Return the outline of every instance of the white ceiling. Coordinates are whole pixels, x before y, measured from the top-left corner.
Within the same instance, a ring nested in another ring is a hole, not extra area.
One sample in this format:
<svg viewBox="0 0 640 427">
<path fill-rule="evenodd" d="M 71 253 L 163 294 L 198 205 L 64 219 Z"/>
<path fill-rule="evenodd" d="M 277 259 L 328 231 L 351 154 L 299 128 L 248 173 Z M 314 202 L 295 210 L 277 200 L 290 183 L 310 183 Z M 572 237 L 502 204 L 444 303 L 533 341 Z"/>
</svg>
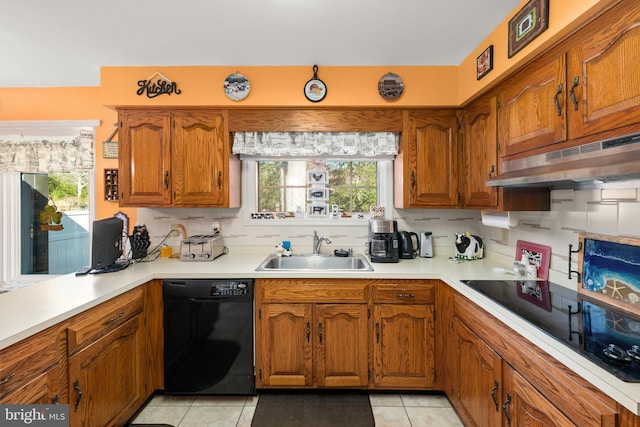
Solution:
<svg viewBox="0 0 640 427">
<path fill-rule="evenodd" d="M 99 86 L 100 66 L 191 65 L 271 65 L 368 66 L 391 65 L 458 65 L 505 19 L 515 12 L 522 0 L 194 0 L 4 0 L 0 12 L 0 87 Z"/>
</svg>

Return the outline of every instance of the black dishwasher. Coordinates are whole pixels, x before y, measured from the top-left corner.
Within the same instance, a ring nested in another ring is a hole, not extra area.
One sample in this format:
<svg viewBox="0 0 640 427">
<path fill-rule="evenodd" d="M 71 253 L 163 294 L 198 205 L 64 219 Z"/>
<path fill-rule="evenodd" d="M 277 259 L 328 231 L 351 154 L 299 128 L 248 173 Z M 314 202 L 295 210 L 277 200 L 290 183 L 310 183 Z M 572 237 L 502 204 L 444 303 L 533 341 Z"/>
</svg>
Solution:
<svg viewBox="0 0 640 427">
<path fill-rule="evenodd" d="M 164 323 L 164 358 L 165 394 L 215 395 L 255 395 L 254 354 L 254 313 L 253 308 L 254 294 L 253 279 L 194 279 L 190 280 L 168 279 L 163 281 Z"/>
</svg>

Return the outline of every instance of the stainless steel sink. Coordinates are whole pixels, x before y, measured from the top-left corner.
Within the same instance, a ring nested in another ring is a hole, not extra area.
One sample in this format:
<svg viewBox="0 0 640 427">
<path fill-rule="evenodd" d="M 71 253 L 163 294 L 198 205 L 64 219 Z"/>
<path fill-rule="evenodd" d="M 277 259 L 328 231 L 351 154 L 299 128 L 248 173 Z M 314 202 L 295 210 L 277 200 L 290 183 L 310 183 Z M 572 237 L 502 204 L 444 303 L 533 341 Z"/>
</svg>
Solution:
<svg viewBox="0 0 640 427">
<path fill-rule="evenodd" d="M 291 270 L 333 270 L 366 271 L 373 271 L 371 264 L 361 255 L 355 255 L 351 257 L 343 257 L 316 255 L 299 255 L 287 257 L 280 257 L 276 255 L 269 255 L 256 269 L 256 271 Z"/>
</svg>

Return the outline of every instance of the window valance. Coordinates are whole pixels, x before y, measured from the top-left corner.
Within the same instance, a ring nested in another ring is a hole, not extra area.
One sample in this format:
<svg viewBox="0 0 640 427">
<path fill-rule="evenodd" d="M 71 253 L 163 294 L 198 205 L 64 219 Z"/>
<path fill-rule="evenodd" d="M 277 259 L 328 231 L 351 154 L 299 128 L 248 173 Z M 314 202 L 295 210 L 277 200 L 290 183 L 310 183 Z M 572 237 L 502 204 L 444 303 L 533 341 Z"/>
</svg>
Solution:
<svg viewBox="0 0 640 427">
<path fill-rule="evenodd" d="M 0 171 L 7 172 L 42 173 L 76 171 L 93 169 L 94 163 L 94 152 L 93 134 L 82 133 L 79 137 L 71 138 L 61 138 L 41 139 L 19 140 L 19 138 L 12 139 L 0 138 Z"/>
<path fill-rule="evenodd" d="M 232 153 L 255 157 L 293 157 L 298 158 L 323 156 L 348 157 L 387 158 L 398 154 L 399 134 L 390 132 L 363 132 L 359 133 L 349 132 L 235 132 Z"/>
</svg>

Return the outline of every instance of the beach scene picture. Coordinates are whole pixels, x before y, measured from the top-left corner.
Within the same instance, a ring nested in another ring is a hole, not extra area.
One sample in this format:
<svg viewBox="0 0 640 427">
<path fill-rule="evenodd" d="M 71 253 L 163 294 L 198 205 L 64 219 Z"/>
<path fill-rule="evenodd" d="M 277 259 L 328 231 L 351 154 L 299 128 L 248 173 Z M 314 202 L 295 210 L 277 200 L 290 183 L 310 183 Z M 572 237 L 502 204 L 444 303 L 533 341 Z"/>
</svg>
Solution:
<svg viewBox="0 0 640 427">
<path fill-rule="evenodd" d="M 585 290 L 597 292 L 612 298 L 640 307 L 640 246 L 637 246 L 615 242 L 591 239 L 585 239 L 584 244 L 583 271 L 583 286 Z"/>
</svg>

